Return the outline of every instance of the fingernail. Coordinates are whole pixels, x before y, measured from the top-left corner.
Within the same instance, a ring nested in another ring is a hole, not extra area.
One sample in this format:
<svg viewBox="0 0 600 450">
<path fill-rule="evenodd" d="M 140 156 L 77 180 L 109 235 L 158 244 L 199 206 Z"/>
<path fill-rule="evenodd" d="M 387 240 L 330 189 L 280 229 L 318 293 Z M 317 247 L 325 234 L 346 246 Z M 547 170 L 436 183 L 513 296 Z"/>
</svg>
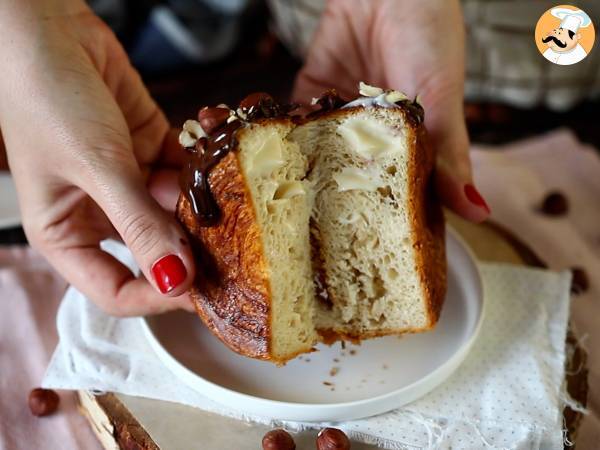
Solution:
<svg viewBox="0 0 600 450">
<path fill-rule="evenodd" d="M 181 259 L 175 255 L 171 254 L 163 257 L 154 263 L 151 270 L 158 287 L 163 294 L 170 292 L 183 282 L 186 279 L 187 273 L 186 269 Z"/>
<path fill-rule="evenodd" d="M 465 194 L 469 201 L 475 205 L 484 209 L 488 214 L 491 212 L 489 207 L 481 195 L 475 187 L 471 184 L 466 184 L 464 188 Z"/>
</svg>

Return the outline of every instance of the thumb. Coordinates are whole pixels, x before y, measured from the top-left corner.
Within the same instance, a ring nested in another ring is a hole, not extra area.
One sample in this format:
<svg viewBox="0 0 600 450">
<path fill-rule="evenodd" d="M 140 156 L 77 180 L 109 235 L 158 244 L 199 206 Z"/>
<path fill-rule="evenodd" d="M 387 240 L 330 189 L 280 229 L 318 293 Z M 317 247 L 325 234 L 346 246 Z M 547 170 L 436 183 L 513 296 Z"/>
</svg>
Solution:
<svg viewBox="0 0 600 450">
<path fill-rule="evenodd" d="M 478 223 L 487 219 L 490 214 L 490 210 L 487 204 L 473 183 L 472 172 L 469 150 L 469 141 L 465 123 L 462 103 L 460 99 L 437 102 L 429 109 L 424 98 L 425 116 L 425 123 L 431 143 L 436 153 L 436 190 L 443 204 L 450 209 L 467 220 Z"/>
<path fill-rule="evenodd" d="M 83 187 L 104 212 L 130 250 L 143 273 L 159 292 L 173 297 L 181 295 L 191 286 L 195 272 L 193 256 L 185 234 L 172 215 L 163 210 L 148 192 L 142 175 L 131 153 L 130 164 L 108 164 L 102 169 L 96 170 L 89 186 Z"/>
</svg>

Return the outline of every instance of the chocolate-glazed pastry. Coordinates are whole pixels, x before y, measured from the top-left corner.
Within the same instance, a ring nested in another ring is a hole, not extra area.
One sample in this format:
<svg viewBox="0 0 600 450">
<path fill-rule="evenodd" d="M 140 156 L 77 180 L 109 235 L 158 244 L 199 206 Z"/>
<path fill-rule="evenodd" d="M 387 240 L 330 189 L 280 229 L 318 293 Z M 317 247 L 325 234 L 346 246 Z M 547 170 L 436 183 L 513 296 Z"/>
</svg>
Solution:
<svg viewBox="0 0 600 450">
<path fill-rule="evenodd" d="M 430 186 L 435 157 L 426 140 L 422 107 L 399 92 L 360 84 L 361 97 L 347 104 L 332 90 L 315 100 L 320 112 L 306 117 L 290 116 L 291 106 L 281 105 L 266 93 L 256 93 L 245 98 L 235 110 L 221 106 L 200 110 L 197 121 L 186 121 L 179 139 L 190 155 L 181 177 L 182 194 L 177 204 L 177 216 L 190 237 L 197 265 L 196 279 L 190 293 L 199 316 L 213 333 L 231 349 L 243 355 L 282 364 L 300 354 L 313 351 L 316 343 L 360 339 L 430 330 L 438 321 L 446 288 L 446 271 L 443 214 Z"/>
<path fill-rule="evenodd" d="M 236 138 L 237 130 L 254 120 L 284 116 L 297 107 L 293 104 L 285 105 L 279 105 L 269 94 L 258 92 L 249 95 L 241 101 L 237 112 L 224 107 L 204 108 L 199 111 L 199 125 L 202 131 L 193 145 L 185 147 L 190 154 L 187 164 L 180 177 L 180 187 L 189 202 L 196 217 L 203 226 L 210 226 L 217 223 L 220 216 L 219 209 L 211 192 L 208 178 L 210 171 L 225 155 L 237 146 Z"/>
</svg>

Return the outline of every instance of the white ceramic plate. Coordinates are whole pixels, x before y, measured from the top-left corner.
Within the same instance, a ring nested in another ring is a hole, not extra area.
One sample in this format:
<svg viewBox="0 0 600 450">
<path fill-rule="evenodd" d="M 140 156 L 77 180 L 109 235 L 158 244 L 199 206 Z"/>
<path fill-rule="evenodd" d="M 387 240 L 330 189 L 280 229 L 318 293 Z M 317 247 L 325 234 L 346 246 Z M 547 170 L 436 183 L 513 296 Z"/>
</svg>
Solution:
<svg viewBox="0 0 600 450">
<path fill-rule="evenodd" d="M 7 172 L 0 172 L 0 229 L 11 228 L 20 225 L 21 221 L 16 191 L 12 178 Z"/>
<path fill-rule="evenodd" d="M 448 290 L 440 321 L 433 332 L 399 337 L 387 337 L 365 341 L 360 346 L 348 345 L 343 350 L 339 343 L 330 347 L 319 344 L 317 352 L 300 356 L 283 367 L 277 367 L 270 363 L 242 357 L 229 350 L 202 325 L 198 318 L 188 313 L 176 312 L 147 319 L 145 329 L 152 346 L 160 358 L 180 380 L 212 400 L 243 413 L 286 420 L 309 421 L 334 421 L 354 419 L 379 414 L 402 406 L 426 394 L 450 376 L 467 355 L 479 332 L 483 315 L 483 297 L 481 280 L 473 255 L 454 232 L 447 232 Z"/>
</svg>

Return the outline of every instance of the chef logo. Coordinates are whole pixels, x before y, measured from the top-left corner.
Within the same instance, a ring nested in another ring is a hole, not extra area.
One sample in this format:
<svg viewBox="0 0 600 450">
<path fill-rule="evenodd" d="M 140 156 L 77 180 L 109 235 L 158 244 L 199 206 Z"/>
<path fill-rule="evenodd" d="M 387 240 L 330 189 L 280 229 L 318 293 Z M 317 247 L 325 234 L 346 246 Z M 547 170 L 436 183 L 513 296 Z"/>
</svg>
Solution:
<svg viewBox="0 0 600 450">
<path fill-rule="evenodd" d="M 569 5 L 560 5 L 546 11 L 538 21 L 535 31 L 535 39 L 538 49 L 547 60 L 558 65 L 571 65 L 583 60 L 592 49 L 595 37 L 594 27 L 590 18 L 583 10 Z"/>
</svg>

